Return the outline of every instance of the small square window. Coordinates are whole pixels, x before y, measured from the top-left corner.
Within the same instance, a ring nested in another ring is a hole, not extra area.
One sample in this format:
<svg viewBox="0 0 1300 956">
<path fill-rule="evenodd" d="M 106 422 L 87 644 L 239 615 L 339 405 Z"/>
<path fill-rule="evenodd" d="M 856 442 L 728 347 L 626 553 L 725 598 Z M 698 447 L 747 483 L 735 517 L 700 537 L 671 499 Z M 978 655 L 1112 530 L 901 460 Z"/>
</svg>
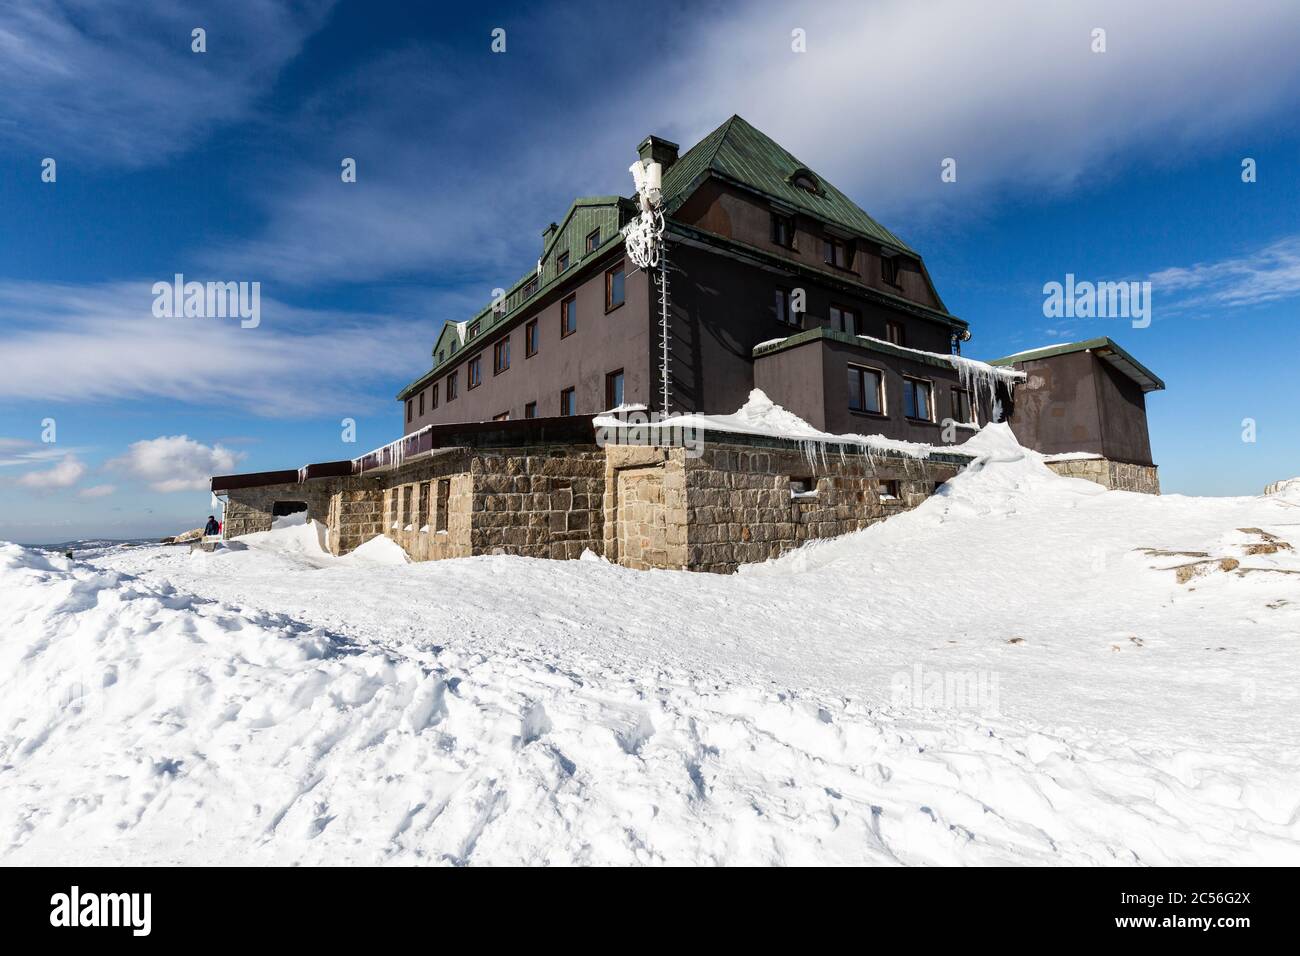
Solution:
<svg viewBox="0 0 1300 956">
<path fill-rule="evenodd" d="M 585 252 L 590 253 L 596 250 L 600 245 L 600 229 L 598 228 L 587 235 L 585 241 Z"/>
<path fill-rule="evenodd" d="M 884 501 L 897 500 L 901 500 L 901 492 L 899 479 L 885 479 L 877 481 L 877 494 L 880 500 Z"/>
<path fill-rule="evenodd" d="M 621 368 L 606 375 L 606 409 L 614 409 L 624 405 L 624 373 Z"/>
<path fill-rule="evenodd" d="M 605 311 L 608 312 L 624 304 L 625 298 L 625 276 L 624 265 L 620 264 L 606 272 L 606 294 Z"/>
<path fill-rule="evenodd" d="M 932 387 L 930 383 L 921 379 L 904 378 L 904 413 L 908 418 L 920 421 L 933 421 Z"/>
<path fill-rule="evenodd" d="M 527 298 L 536 293 L 539 287 L 539 281 L 537 276 L 533 276 L 524 287 L 522 293 L 523 298 Z"/>
<path fill-rule="evenodd" d="M 524 419 L 532 419 L 537 417 L 537 404 L 535 401 L 527 403 L 524 407 Z"/>
<path fill-rule="evenodd" d="M 475 338 L 481 330 L 481 323 L 477 321 L 472 323 L 468 331 L 468 338 L 471 339 Z"/>
</svg>

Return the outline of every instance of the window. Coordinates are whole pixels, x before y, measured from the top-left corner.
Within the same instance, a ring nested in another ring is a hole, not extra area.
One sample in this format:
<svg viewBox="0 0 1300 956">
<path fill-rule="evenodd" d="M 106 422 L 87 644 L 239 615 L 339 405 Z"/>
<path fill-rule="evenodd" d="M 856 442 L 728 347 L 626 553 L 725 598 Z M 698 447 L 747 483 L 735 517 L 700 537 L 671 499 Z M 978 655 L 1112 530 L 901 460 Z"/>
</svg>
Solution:
<svg viewBox="0 0 1300 956">
<path fill-rule="evenodd" d="M 494 374 L 499 374 L 510 368 L 510 340 L 508 336 L 494 344 Z"/>
<path fill-rule="evenodd" d="M 606 298 L 605 311 L 609 312 L 625 303 L 625 280 L 624 265 L 621 264 L 605 272 L 605 292 Z"/>
<path fill-rule="evenodd" d="M 476 338 L 481 329 L 481 323 L 476 321 L 470 325 L 468 332 L 468 338 L 471 339 Z"/>
<path fill-rule="evenodd" d="M 555 263 L 557 274 L 564 272 L 568 268 L 570 259 L 568 251 L 566 250 L 556 256 Z"/>
<path fill-rule="evenodd" d="M 829 310 L 830 325 L 833 330 L 844 332 L 851 335 L 858 335 L 858 327 L 856 313 L 852 310 L 837 306 L 831 306 Z"/>
<path fill-rule="evenodd" d="M 437 409 L 439 405 L 439 386 L 436 382 L 431 389 L 431 409 Z"/>
<path fill-rule="evenodd" d="M 437 492 L 435 526 L 435 531 L 443 532 L 447 531 L 447 526 L 450 479 L 440 479 L 437 483 Z"/>
<path fill-rule="evenodd" d="M 908 418 L 923 421 L 932 421 L 932 387 L 930 383 L 922 380 L 910 378 L 904 378 L 904 413 Z"/>
<path fill-rule="evenodd" d="M 561 302 L 561 339 L 576 332 L 577 325 L 576 302 L 576 295 L 572 295 Z"/>
<path fill-rule="evenodd" d="M 535 274 L 523 288 L 522 294 L 523 298 L 527 298 L 536 293 L 539 287 L 539 282 L 538 278 Z"/>
<path fill-rule="evenodd" d="M 446 395 L 448 403 L 458 397 L 458 371 L 448 374 L 446 381 Z"/>
<path fill-rule="evenodd" d="M 595 251 L 600 245 L 600 229 L 598 228 L 587 235 L 585 241 L 585 252 L 588 253 Z"/>
<path fill-rule="evenodd" d="M 425 413 L 425 395 L 424 391 L 421 391 L 418 396 L 418 414 L 422 417 Z"/>
<path fill-rule="evenodd" d="M 538 320 L 534 319 L 528 322 L 525 326 L 524 332 L 525 338 L 525 357 L 530 358 L 538 353 Z"/>
<path fill-rule="evenodd" d="M 535 401 L 527 403 L 524 408 L 524 415 L 525 419 L 537 418 L 537 404 Z"/>
<path fill-rule="evenodd" d="M 852 365 L 848 365 L 848 382 L 849 410 L 877 414 L 884 414 L 882 379 L 882 374 L 878 370 Z"/>
<path fill-rule="evenodd" d="M 454 355 L 458 351 L 459 347 L 459 343 L 457 339 L 453 339 L 450 343 L 450 350 L 449 354 Z"/>
<path fill-rule="evenodd" d="M 789 477 L 790 492 L 792 497 L 816 496 L 816 479 L 812 477 Z"/>
<path fill-rule="evenodd" d="M 445 352 L 441 350 L 437 351 L 436 364 L 440 364 L 444 361 L 445 357 Z"/>
<path fill-rule="evenodd" d="M 795 187 L 815 195 L 821 194 L 820 186 L 816 178 L 812 173 L 805 169 L 800 169 L 791 178 L 791 182 Z"/>
<path fill-rule="evenodd" d="M 837 268 L 848 269 L 848 257 L 845 243 L 837 239 L 827 237 L 823 241 L 824 262 Z"/>
<path fill-rule="evenodd" d="M 889 285 L 898 286 L 898 261 L 897 257 L 889 255 L 882 255 L 881 260 L 881 273 L 883 281 Z"/>
<path fill-rule="evenodd" d="M 481 353 L 472 357 L 467 364 L 467 388 L 472 390 L 480 385 L 482 381 L 481 376 Z"/>
<path fill-rule="evenodd" d="M 624 371 L 620 369 L 607 374 L 605 386 L 605 409 L 612 409 L 622 406 L 624 401 Z"/>
<path fill-rule="evenodd" d="M 413 419 L 413 400 L 409 398 L 406 402 L 406 420 L 409 424 Z"/>
<path fill-rule="evenodd" d="M 894 321 L 888 321 L 886 325 L 886 337 L 889 342 L 901 346 L 905 346 L 906 340 L 904 327 L 900 322 Z"/>
<path fill-rule="evenodd" d="M 562 416 L 571 416 L 576 414 L 576 397 L 574 387 L 563 389 L 560 396 L 560 410 L 559 414 Z"/>
<path fill-rule="evenodd" d="M 970 392 L 963 388 L 953 387 L 951 391 L 952 403 L 952 418 L 959 423 L 969 424 L 973 422 L 971 396 Z"/>
<path fill-rule="evenodd" d="M 794 244 L 795 228 L 794 217 L 773 212 L 771 218 L 771 241 L 775 244 L 787 248 L 793 248 Z"/>
<path fill-rule="evenodd" d="M 901 498 L 900 487 L 900 482 L 896 479 L 888 479 L 877 481 L 877 491 L 878 497 L 882 500 L 898 500 Z"/>
<path fill-rule="evenodd" d="M 500 413 L 493 416 L 492 421 L 504 421 L 509 420 L 509 412 L 508 411 Z"/>
<path fill-rule="evenodd" d="M 797 327 L 801 324 L 798 314 L 793 311 L 790 291 L 782 288 L 776 288 L 774 295 L 774 307 L 776 320 L 785 324 Z"/>
</svg>

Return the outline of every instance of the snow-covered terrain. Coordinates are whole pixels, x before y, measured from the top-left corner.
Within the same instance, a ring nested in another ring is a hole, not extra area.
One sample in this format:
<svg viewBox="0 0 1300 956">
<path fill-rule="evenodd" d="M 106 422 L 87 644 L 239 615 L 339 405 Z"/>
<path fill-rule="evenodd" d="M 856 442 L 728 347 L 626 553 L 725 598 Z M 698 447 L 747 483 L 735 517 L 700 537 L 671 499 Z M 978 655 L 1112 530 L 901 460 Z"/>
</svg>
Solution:
<svg viewBox="0 0 1300 956">
<path fill-rule="evenodd" d="M 321 550 L 315 526 L 291 523 L 210 554 L 163 547 L 112 548 L 84 561 L 0 546 L 0 862 L 9 863 L 1174 863 L 1300 863 L 1300 556 L 1300 501 L 1293 495 L 1224 499 L 1138 496 L 1056 476 L 992 425 L 967 446 L 985 456 L 916 511 L 728 577 L 501 557 L 409 564 L 380 541 L 358 557 L 335 559 Z"/>
</svg>

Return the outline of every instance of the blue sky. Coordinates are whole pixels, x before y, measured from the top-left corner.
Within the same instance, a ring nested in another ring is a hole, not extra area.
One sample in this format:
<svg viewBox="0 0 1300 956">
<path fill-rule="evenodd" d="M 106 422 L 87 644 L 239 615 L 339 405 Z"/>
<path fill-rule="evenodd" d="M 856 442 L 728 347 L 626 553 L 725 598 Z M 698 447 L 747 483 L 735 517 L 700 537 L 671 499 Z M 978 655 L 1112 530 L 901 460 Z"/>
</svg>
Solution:
<svg viewBox="0 0 1300 956">
<path fill-rule="evenodd" d="M 0 540 L 30 542 L 161 535 L 196 526 L 209 514 L 206 475 L 352 457 L 401 433 L 396 389 L 426 368 L 434 336 L 533 265 L 543 229 L 578 195 L 628 193 L 636 143 L 651 131 L 688 146 L 735 112 L 747 117 L 921 251 L 948 307 L 973 325 L 967 355 L 989 358 L 1047 343 L 1111 335 L 1167 381 L 1149 401 L 1153 446 L 1166 492 L 1254 495 L 1269 481 L 1300 474 L 1300 417 L 1294 413 L 1300 280 L 1300 70 L 1290 41 L 1300 33 L 1300 6 L 1260 0 L 1247 16 L 1212 3 L 883 2 L 626 5 L 495 4 L 453 14 L 433 4 L 250 0 L 145 6 L 128 0 L 49 3 L 28 0 L 0 9 Z M 1045 319 L 1042 286 L 1069 273 L 1085 279 L 1153 282 L 1153 324 L 1142 330 L 1121 319 Z M 155 318 L 151 286 L 180 272 L 188 279 L 261 282 L 261 325 L 245 330 L 232 320 Z M 342 158 L 357 159 L 357 183 L 340 181 Z M 957 182 L 940 182 L 940 162 L 957 159 Z M 491 30 L 506 29 L 506 53 L 491 53 Z M 191 52 L 193 28 L 206 29 L 207 52 Z M 1257 161 L 1257 182 L 1241 182 L 1244 157 Z M 44 158 L 56 159 L 56 182 L 41 182 Z M 342 419 L 356 419 L 356 443 L 343 442 Z M 806 32 L 806 53 L 790 49 L 793 29 Z M 1106 52 L 1092 52 L 1094 28 L 1106 30 Z M 1242 441 L 1243 419 L 1255 420 L 1257 441 Z"/>
</svg>

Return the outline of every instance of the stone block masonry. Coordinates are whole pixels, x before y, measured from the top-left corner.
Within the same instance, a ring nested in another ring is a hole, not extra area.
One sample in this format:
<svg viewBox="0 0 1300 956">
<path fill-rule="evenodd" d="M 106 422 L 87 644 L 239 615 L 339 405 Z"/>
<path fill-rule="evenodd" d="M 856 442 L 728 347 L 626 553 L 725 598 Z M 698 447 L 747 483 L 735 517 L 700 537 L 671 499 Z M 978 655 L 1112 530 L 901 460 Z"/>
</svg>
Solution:
<svg viewBox="0 0 1300 956">
<path fill-rule="evenodd" d="M 1092 481 L 1109 489 L 1159 495 L 1160 489 L 1157 466 L 1135 464 L 1097 457 L 1093 458 L 1047 460 L 1046 465 L 1059 475 Z"/>
</svg>

